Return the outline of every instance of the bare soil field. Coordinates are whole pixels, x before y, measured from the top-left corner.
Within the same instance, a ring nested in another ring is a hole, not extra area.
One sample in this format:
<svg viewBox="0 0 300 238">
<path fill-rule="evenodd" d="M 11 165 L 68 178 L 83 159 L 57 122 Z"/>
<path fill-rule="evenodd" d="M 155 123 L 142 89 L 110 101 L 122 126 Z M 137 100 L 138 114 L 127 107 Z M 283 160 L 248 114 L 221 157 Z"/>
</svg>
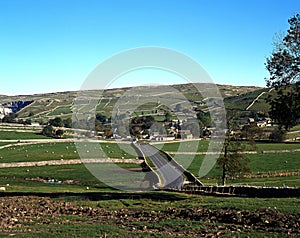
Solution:
<svg viewBox="0 0 300 238">
<path fill-rule="evenodd" d="M 83 227 L 92 224 L 97 224 L 99 227 L 107 225 L 118 228 L 120 232 L 112 233 L 108 237 L 117 237 L 122 234 L 126 234 L 126 237 L 142 237 L 146 236 L 156 237 L 156 234 L 160 234 L 160 237 L 168 237 L 173 236 L 180 237 L 218 237 L 231 234 L 233 236 L 237 233 L 244 232 L 252 234 L 258 232 L 268 232 L 272 237 L 272 233 L 287 236 L 294 235 L 300 235 L 299 231 L 300 225 L 300 218 L 299 214 L 288 214 L 278 211 L 264 208 L 251 211 L 235 209 L 221 209 L 201 207 L 195 208 L 181 208 L 169 206 L 160 210 L 147 208 L 133 209 L 129 208 L 111 209 L 99 206 L 90 206 L 79 204 L 75 201 L 71 202 L 47 197 L 26 196 L 13 196 L 9 197 L 0 197 L 0 234 L 13 235 L 19 235 L 32 234 L 47 234 L 52 235 L 54 225 L 56 231 L 61 226 L 73 224 L 79 225 Z M 99 232 L 98 237 L 104 237 L 108 234 Z M 174 225 L 170 225 L 168 221 L 172 221 Z"/>
</svg>

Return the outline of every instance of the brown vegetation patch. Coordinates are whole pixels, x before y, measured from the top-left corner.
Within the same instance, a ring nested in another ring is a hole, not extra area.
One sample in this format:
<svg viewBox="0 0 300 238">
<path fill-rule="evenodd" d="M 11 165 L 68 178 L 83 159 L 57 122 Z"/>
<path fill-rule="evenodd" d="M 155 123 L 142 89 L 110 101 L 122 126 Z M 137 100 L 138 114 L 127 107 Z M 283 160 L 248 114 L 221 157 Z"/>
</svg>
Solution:
<svg viewBox="0 0 300 238">
<path fill-rule="evenodd" d="M 217 237 L 229 232 L 252 231 L 262 231 L 284 233 L 288 235 L 299 235 L 300 223 L 299 225 L 300 216 L 296 214 L 286 214 L 275 210 L 263 209 L 259 209 L 255 211 L 247 211 L 235 209 L 212 209 L 200 207 L 196 208 L 185 209 L 169 207 L 160 211 L 148 209 L 130 209 L 130 208 L 114 210 L 98 207 L 80 206 L 72 203 L 46 197 L 25 196 L 23 197 L 0 197 L 0 233 L 38 232 L 31 229 L 30 225 L 56 224 L 57 225 L 70 224 L 69 220 L 63 219 L 63 215 L 73 216 L 75 221 L 71 222 L 105 224 L 109 223 L 117 226 L 129 231 L 155 233 L 176 236 Z M 184 227 L 157 226 L 154 224 L 175 219 L 184 221 L 188 225 Z M 190 222 L 199 222 L 199 226 L 191 228 L 187 227 Z"/>
</svg>

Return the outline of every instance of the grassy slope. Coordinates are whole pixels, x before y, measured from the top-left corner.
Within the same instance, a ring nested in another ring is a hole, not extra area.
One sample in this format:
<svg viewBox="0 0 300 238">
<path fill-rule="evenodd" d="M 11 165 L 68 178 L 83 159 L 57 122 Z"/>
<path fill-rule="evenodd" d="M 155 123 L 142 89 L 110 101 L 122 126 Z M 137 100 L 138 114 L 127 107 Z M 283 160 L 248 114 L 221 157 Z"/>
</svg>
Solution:
<svg viewBox="0 0 300 238">
<path fill-rule="evenodd" d="M 224 103 L 226 108 L 236 109 L 241 110 L 245 110 L 250 104 L 253 100 L 263 92 L 267 92 L 269 90 L 267 89 L 260 89 L 255 91 L 254 91 L 243 94 L 236 96 L 229 97 L 225 98 Z M 264 102 L 263 100 L 262 102 Z"/>
<path fill-rule="evenodd" d="M 4 102 L 10 102 L 16 100 L 34 100 L 34 102 L 19 112 L 19 118 L 28 118 L 29 114 L 33 114 L 30 119 L 35 120 L 41 120 L 46 122 L 49 118 L 53 118 L 56 116 L 66 117 L 70 117 L 72 112 L 72 103 L 75 98 L 78 94 L 75 92 L 63 92 L 59 93 L 54 93 L 38 95 L 18 96 L 1 96 L 0 100 Z M 107 90 L 102 94 L 106 97 L 114 97 L 109 102 L 108 99 L 103 99 L 100 103 L 96 111 L 109 115 L 109 111 L 113 110 L 114 105 L 117 101 L 118 97 L 119 97 L 128 89 L 125 88 L 121 89 L 117 89 Z M 236 98 L 233 96 L 243 94 L 261 89 L 257 87 L 245 86 L 218 85 L 220 92 L 224 98 L 229 97 Z M 202 97 L 195 87 L 191 84 L 187 84 L 185 85 L 173 85 L 172 87 L 181 92 L 185 95 L 185 97 L 193 103 L 195 101 L 199 101 L 203 99 Z M 250 102 L 251 97 L 250 97 L 246 104 Z M 149 108 L 149 110 L 153 110 L 153 108 Z"/>
</svg>

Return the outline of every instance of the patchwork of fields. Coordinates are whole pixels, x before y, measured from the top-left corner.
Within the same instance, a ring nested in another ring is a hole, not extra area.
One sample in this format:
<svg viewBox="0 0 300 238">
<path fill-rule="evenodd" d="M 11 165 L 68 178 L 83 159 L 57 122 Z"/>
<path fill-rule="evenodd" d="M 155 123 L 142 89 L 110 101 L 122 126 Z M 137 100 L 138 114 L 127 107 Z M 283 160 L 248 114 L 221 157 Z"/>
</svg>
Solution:
<svg viewBox="0 0 300 238">
<path fill-rule="evenodd" d="M 300 143 L 257 143 L 255 149 L 246 147 L 247 156 L 250 160 L 250 174 L 228 182 L 233 184 L 242 184 L 268 186 L 294 186 L 298 187 L 300 183 Z M 80 159 L 75 142 L 70 139 L 52 140 L 37 133 L 33 132 L 20 132 L 7 130 L 1 133 L 0 141 L 6 141 L 0 143 L 0 164 L 29 162 L 50 161 L 71 161 Z M 208 140 L 187 141 L 159 144 L 155 144 L 155 146 L 162 149 L 173 156 L 176 161 L 197 176 L 209 144 Z M 91 143 L 87 142 L 77 144 L 77 146 L 84 148 L 80 155 L 87 159 L 92 158 L 101 158 L 122 159 L 127 166 L 135 167 L 139 167 L 138 164 L 131 164 L 127 162 L 138 158 L 138 156 L 130 144 L 123 143 L 119 144 L 108 142 Z M 6 169 L 0 169 L 0 176 L 2 179 L 2 185 L 7 184 L 9 179 L 10 185 L 7 191 L 18 191 L 17 187 L 12 184 L 21 182 L 17 178 L 22 174 L 21 178 L 26 179 L 26 174 L 32 181 L 35 177 L 50 178 L 61 180 L 61 178 L 56 167 L 47 166 L 47 168 L 42 167 Z M 220 182 L 221 170 L 215 165 L 211 171 L 204 177 L 199 179 L 206 184 L 215 184 Z M 73 171 L 81 169 L 88 174 L 89 172 L 81 165 L 71 163 L 68 165 L 62 165 L 66 169 Z M 68 174 L 70 180 L 75 179 L 82 181 L 84 187 L 85 185 L 85 175 L 82 178 L 73 172 Z M 21 173 L 28 170 L 33 171 L 29 173 Z M 22 183 L 26 188 L 26 182 L 22 181 Z M 22 140 L 27 141 L 24 144 Z"/>
<path fill-rule="evenodd" d="M 92 237 L 131 237 L 136 236 L 151 237 L 188 236 L 193 237 L 206 235 L 219 236 L 266 236 L 281 237 L 287 234 L 299 235 L 300 199 L 296 198 L 265 199 L 205 197 L 163 192 L 131 193 L 118 191 L 95 178 L 83 164 L 64 164 L 64 165 L 0 168 L 0 187 L 5 188 L 0 194 L 2 220 L 1 220 L 0 236 L 13 235 L 24 237 L 33 237 L 50 236 L 63 237 L 67 234 L 81 237 L 85 236 Z M 231 184 L 237 184 L 267 186 L 284 186 L 299 187 L 300 183 L 299 169 L 300 165 L 300 143 L 257 143 L 255 152 L 249 147 L 249 155 L 251 172 L 246 176 L 230 181 Z M 47 161 L 71 161 L 80 159 L 76 145 L 71 139 L 51 139 L 41 136 L 36 131 L 18 132 L 19 128 L 10 129 L 0 133 L 0 164 Z M 82 142 L 79 147 L 86 148 L 85 158 L 93 158 L 97 156 L 111 158 L 121 158 L 123 162 L 118 164 L 120 170 L 112 170 L 111 181 L 122 181 L 123 175 L 121 169 L 130 170 L 140 172 L 141 168 L 139 164 L 130 163 L 131 159 L 137 159 L 136 151 L 127 143 L 121 145 L 107 141 L 102 141 L 97 143 Z M 162 148 L 173 156 L 175 160 L 184 165 L 193 156 L 192 164 L 186 165 L 188 170 L 197 176 L 206 151 L 209 145 L 209 141 L 202 141 L 191 141 L 168 143 L 162 145 L 156 144 L 157 148 Z M 199 179 L 206 184 L 213 184 L 220 183 L 220 170 L 216 165 L 208 175 Z M 195 149 L 193 154 L 186 154 L 191 148 Z"/>
</svg>

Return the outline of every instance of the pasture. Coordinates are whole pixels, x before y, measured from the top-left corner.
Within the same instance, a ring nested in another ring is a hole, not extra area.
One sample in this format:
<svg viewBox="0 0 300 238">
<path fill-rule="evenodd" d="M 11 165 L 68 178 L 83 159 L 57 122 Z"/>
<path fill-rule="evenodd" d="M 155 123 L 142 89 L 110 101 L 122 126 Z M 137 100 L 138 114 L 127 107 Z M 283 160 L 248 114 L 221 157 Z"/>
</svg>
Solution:
<svg viewBox="0 0 300 238">
<path fill-rule="evenodd" d="M 0 163 L 23 162 L 32 162 L 52 160 L 57 160 L 80 159 L 76 146 L 73 142 L 47 142 L 49 143 L 44 143 L 28 144 L 24 143 L 14 144 L 13 146 L 1 149 L 0 152 Z M 137 157 L 136 153 L 130 144 L 121 144 L 119 147 L 118 144 L 110 143 L 86 143 L 82 142 L 77 144 L 82 150 L 82 155 L 84 155 L 84 158 L 98 158 L 100 155 L 100 158 L 125 158 L 123 159 L 135 158 Z M 87 149 L 83 151 L 83 147 Z"/>
<path fill-rule="evenodd" d="M 51 140 L 46 142 L 41 141 L 38 143 L 15 143 L 8 147 L 0 149 L 0 163 L 27 162 L 36 162 L 40 161 L 80 159 L 80 157 L 89 158 L 106 158 L 135 159 L 139 156 L 129 143 L 98 142 L 94 143 L 84 142 L 77 143 L 61 141 L 52 141 Z M 300 148 L 300 143 L 257 143 L 255 148 L 248 146 L 246 148 L 249 152 L 256 150 L 257 154 L 248 154 L 250 171 L 244 178 L 240 177 L 234 180 L 229 180 L 228 183 L 268 186 L 295 186 L 299 187 L 300 183 L 299 179 L 300 159 L 300 152 L 292 152 Z M 206 152 L 210 142 L 207 140 L 201 140 L 197 141 L 188 141 L 165 143 L 163 144 L 155 143 L 155 146 L 171 153 L 175 160 L 196 176 L 199 176 L 199 170 L 205 157 L 205 154 L 172 154 L 172 152 L 188 152 L 201 153 Z M 1 139 L 6 138 L 13 140 L 21 138 L 27 139 L 46 138 L 46 137 L 30 132 L 22 132 L 8 131 L 6 132 L 1 132 Z M 209 173 L 200 180 L 206 184 L 213 184 L 220 183 L 221 171 L 216 164 Z M 17 179 L 19 170 L 16 168 L 14 175 Z M 10 142 L 2 142 L 0 145 L 5 145 L 10 144 Z M 52 166 L 48 166 L 50 172 L 52 170 Z M 4 170 L 0 169 L 1 174 Z M 77 151 L 80 150 L 80 156 Z M 38 168 L 42 171 L 44 168 Z M 23 180 L 24 174 L 21 175 Z M 70 165 L 75 167 L 78 165 Z"/>
<path fill-rule="evenodd" d="M 16 140 L 33 139 L 50 139 L 50 138 L 45 136 L 38 133 L 27 132 L 9 131 L 1 131 L 0 134 L 0 140 Z"/>
<path fill-rule="evenodd" d="M 168 152 L 191 152 L 191 148 L 194 152 L 206 152 L 210 144 L 210 140 L 195 140 L 193 141 L 179 141 L 163 143 L 154 143 L 153 145 L 159 148 L 163 148 L 161 149 Z M 273 143 L 261 142 L 257 142 L 254 147 L 251 146 L 247 143 L 245 143 L 245 150 L 248 151 L 256 151 L 258 152 L 274 150 L 291 150 L 300 149 L 300 143 L 293 143 L 289 142 L 283 143 Z"/>
</svg>

